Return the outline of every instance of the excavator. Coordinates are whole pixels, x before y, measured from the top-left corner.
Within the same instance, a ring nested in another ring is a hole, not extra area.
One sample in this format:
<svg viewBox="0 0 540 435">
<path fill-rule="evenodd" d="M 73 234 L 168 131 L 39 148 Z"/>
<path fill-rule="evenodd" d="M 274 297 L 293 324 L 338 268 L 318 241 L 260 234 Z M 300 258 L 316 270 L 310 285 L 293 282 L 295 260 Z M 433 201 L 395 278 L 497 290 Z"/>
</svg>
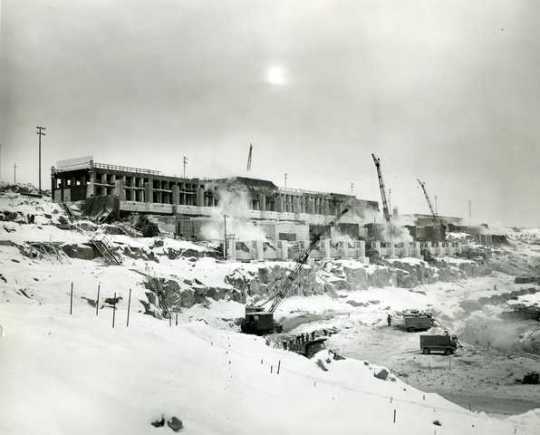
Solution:
<svg viewBox="0 0 540 435">
<path fill-rule="evenodd" d="M 299 276 L 308 260 L 310 254 L 317 245 L 323 236 L 349 211 L 349 207 L 345 207 L 337 216 L 334 220 L 329 223 L 325 230 L 316 235 L 309 245 L 296 259 L 296 265 L 293 271 L 285 278 L 285 282 L 268 298 L 260 303 L 252 305 L 246 305 L 245 310 L 245 316 L 241 322 L 241 332 L 248 334 L 261 335 L 270 334 L 276 332 L 282 332 L 282 326 L 274 320 L 274 313 L 284 298 L 288 296 L 291 289 L 294 283 Z"/>
</svg>

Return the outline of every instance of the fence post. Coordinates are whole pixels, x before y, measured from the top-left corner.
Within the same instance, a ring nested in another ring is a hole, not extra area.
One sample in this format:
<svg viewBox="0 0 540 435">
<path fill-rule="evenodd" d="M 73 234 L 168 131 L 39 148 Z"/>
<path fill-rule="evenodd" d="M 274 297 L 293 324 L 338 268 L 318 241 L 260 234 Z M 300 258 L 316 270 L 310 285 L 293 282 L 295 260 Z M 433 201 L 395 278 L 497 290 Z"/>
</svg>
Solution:
<svg viewBox="0 0 540 435">
<path fill-rule="evenodd" d="M 72 281 L 71 283 L 70 296 L 70 315 L 72 315 L 73 305 L 73 289 L 74 285 Z"/>
<path fill-rule="evenodd" d="M 113 313 L 112 324 L 112 328 L 116 327 L 115 326 L 115 321 L 116 303 L 116 292 L 114 293 L 113 306 Z"/>
<path fill-rule="evenodd" d="M 131 296 L 132 291 L 133 290 L 129 289 L 128 304 L 127 314 L 127 318 L 126 327 L 129 327 L 130 314 Z"/>
<path fill-rule="evenodd" d="M 277 373 L 279 376 L 280 370 L 280 366 L 281 362 L 280 359 L 278 362 Z"/>
<path fill-rule="evenodd" d="M 96 316 L 98 316 L 99 310 L 100 291 L 100 283 L 98 283 L 98 287 L 96 303 Z"/>
<path fill-rule="evenodd" d="M 396 409 L 394 409 L 393 416 L 393 422 L 395 425 L 396 421 Z"/>
<path fill-rule="evenodd" d="M 175 321 L 176 325 L 174 326 L 178 326 L 178 312 L 176 312 L 176 317 Z"/>
</svg>

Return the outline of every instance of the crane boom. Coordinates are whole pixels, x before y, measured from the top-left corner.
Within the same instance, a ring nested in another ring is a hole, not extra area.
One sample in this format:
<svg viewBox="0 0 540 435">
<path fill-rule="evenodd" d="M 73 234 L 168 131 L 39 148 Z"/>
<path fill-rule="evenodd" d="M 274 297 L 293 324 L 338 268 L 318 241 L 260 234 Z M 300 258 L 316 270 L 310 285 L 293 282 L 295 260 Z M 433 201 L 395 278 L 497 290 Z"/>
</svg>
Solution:
<svg viewBox="0 0 540 435">
<path fill-rule="evenodd" d="M 349 208 L 344 208 L 328 226 L 325 230 L 316 235 L 309 245 L 296 259 L 297 264 L 294 270 L 285 278 L 285 282 L 267 299 L 263 302 L 256 305 L 250 305 L 245 307 L 245 316 L 242 320 L 241 325 L 241 331 L 245 333 L 262 335 L 267 333 L 280 332 L 281 326 L 275 322 L 273 316 L 275 311 L 283 299 L 288 295 L 293 284 L 300 274 L 309 257 L 310 254 L 319 242 L 323 235 L 333 227 L 343 215 L 349 211 Z M 265 307 L 270 302 L 270 306 L 267 310 Z"/>
<path fill-rule="evenodd" d="M 380 159 L 372 153 L 372 157 L 376 167 L 377 172 L 380 191 L 384 217 L 387 223 L 389 223 L 391 219 L 391 216 L 387 199 L 381 168 Z"/>
<path fill-rule="evenodd" d="M 424 182 L 419 179 L 417 179 L 418 182 L 423 192 L 430 211 L 433 218 L 434 222 L 437 222 L 438 218 L 437 214 L 434 209 L 430 198 L 425 186 L 425 182 Z"/>
<path fill-rule="evenodd" d="M 271 300 L 272 303 L 268 311 L 272 313 L 275 311 L 281 302 L 288 294 L 294 282 L 300 274 L 309 257 L 310 254 L 315 248 L 320 241 L 323 235 L 327 233 L 341 218 L 345 214 L 350 210 L 348 208 L 344 208 L 337 216 L 334 220 L 329 223 L 327 228 L 316 235 L 309 245 L 295 260 L 297 264 L 295 268 L 287 277 L 285 284 L 270 298 L 261 305 L 264 305 Z"/>
</svg>

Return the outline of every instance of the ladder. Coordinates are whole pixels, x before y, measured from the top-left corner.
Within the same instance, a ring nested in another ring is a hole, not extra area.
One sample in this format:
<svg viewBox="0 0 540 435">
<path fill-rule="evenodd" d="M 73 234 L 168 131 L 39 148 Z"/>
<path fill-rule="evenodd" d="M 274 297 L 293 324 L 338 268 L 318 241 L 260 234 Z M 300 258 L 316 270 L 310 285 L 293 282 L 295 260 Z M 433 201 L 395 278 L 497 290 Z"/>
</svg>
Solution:
<svg viewBox="0 0 540 435">
<path fill-rule="evenodd" d="M 119 256 L 111 249 L 110 244 L 108 240 L 105 236 L 101 236 L 100 238 L 94 237 L 89 241 L 98 251 L 105 259 L 107 263 L 111 264 L 120 265 L 122 264 L 122 260 L 120 256 Z"/>
</svg>

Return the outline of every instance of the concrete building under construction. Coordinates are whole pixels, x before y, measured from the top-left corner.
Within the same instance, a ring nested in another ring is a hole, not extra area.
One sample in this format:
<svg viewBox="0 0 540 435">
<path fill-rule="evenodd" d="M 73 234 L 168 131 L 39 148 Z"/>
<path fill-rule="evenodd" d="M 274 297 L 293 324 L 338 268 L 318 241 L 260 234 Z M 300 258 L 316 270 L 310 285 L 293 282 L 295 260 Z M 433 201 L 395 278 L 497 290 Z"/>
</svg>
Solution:
<svg viewBox="0 0 540 435">
<path fill-rule="evenodd" d="M 54 201 L 65 203 L 94 201 L 100 199 L 113 201 L 115 210 L 120 216 L 135 213 L 159 216 L 162 221 L 168 223 L 175 232 L 188 239 L 200 239 L 200 227 L 210 219 L 216 219 L 216 212 L 222 209 L 227 196 L 224 192 L 232 192 L 245 202 L 245 210 L 241 210 L 242 216 L 260 226 L 269 240 L 308 240 L 310 236 L 322 230 L 339 213 L 346 207 L 352 211 L 343 216 L 334 231 L 355 239 L 365 238 L 364 224 L 373 220 L 379 209 L 377 201 L 362 200 L 350 195 L 278 187 L 272 181 L 243 177 L 221 178 L 186 178 L 163 175 L 160 171 L 98 163 L 90 157 L 60 161 L 51 169 L 51 188 Z"/>
</svg>

